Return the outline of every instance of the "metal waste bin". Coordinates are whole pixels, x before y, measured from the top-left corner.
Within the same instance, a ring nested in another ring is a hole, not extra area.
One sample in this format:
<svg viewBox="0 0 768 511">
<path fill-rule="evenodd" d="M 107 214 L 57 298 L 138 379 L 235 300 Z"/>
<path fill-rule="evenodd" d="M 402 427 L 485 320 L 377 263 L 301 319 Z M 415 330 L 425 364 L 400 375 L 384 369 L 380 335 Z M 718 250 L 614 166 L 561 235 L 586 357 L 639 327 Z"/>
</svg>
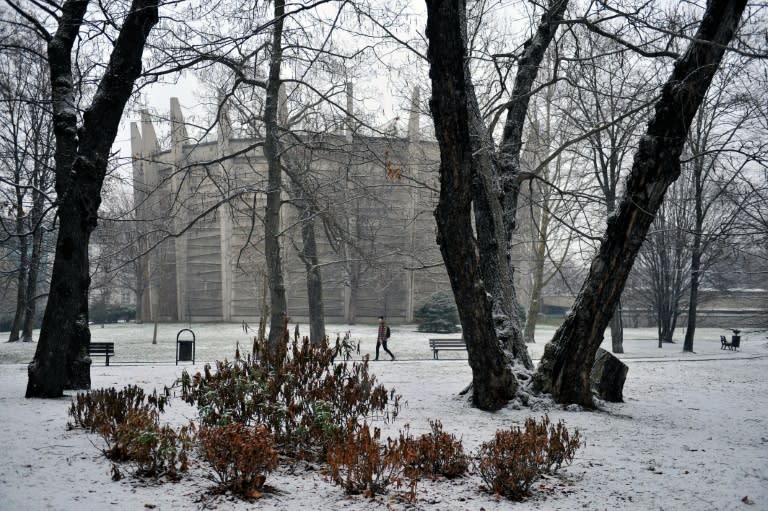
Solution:
<svg viewBox="0 0 768 511">
<path fill-rule="evenodd" d="M 740 330 L 738 329 L 732 329 L 733 332 L 731 344 L 734 349 L 738 349 L 740 346 Z"/>
<path fill-rule="evenodd" d="M 191 361 L 194 365 L 195 359 L 195 344 L 196 340 L 194 332 L 190 329 L 182 329 L 177 333 L 176 344 L 176 364 L 177 366 L 179 361 Z M 191 339 L 181 339 L 182 334 L 187 332 L 191 335 Z"/>
</svg>

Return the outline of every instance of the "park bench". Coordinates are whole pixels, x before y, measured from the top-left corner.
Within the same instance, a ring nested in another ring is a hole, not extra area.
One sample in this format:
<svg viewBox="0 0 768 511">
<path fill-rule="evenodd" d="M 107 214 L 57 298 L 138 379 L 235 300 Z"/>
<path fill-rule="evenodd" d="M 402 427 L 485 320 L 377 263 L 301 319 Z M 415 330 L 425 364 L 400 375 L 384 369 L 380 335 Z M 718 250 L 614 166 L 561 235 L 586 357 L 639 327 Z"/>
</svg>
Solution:
<svg viewBox="0 0 768 511">
<path fill-rule="evenodd" d="M 738 349 L 740 346 L 740 336 L 736 335 L 732 337 L 732 341 L 728 342 L 725 336 L 721 335 L 720 337 L 721 341 L 721 349 L 725 349 L 738 351 Z"/>
<path fill-rule="evenodd" d="M 429 345 L 433 352 L 433 359 L 439 359 L 439 351 L 443 350 L 462 351 L 467 349 L 465 341 L 461 338 L 431 338 L 429 341 Z"/>
<path fill-rule="evenodd" d="M 109 366 L 109 362 L 110 356 L 114 356 L 115 353 L 114 348 L 114 342 L 91 342 L 89 345 L 88 352 L 89 356 L 105 356 L 105 366 Z"/>
</svg>

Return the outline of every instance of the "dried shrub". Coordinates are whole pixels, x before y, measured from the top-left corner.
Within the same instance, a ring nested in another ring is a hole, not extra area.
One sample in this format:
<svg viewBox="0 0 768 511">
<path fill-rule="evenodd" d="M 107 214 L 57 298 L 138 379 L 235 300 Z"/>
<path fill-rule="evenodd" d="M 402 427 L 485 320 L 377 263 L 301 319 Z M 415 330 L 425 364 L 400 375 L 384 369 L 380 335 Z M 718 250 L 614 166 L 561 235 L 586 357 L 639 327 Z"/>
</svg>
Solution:
<svg viewBox="0 0 768 511">
<path fill-rule="evenodd" d="M 126 420 L 118 425 L 113 437 L 103 437 L 109 446 L 104 452 L 109 459 L 128 462 L 134 466 L 135 475 L 157 478 L 164 477 L 171 479 L 178 479 L 180 473 L 187 471 L 189 466 L 189 453 L 192 443 L 193 426 L 184 426 L 177 430 L 168 425 L 160 425 L 158 410 L 139 410 L 130 411 Z"/>
<path fill-rule="evenodd" d="M 450 479 L 464 475 L 468 469 L 469 461 L 464 451 L 462 443 L 454 436 L 443 431 L 441 421 L 430 421 L 431 432 L 422 435 L 416 439 L 410 439 L 409 451 L 405 457 L 408 463 L 422 475 L 431 476 L 443 476 Z"/>
<path fill-rule="evenodd" d="M 121 392 L 113 388 L 95 390 L 88 393 L 78 393 L 73 400 L 68 413 L 73 418 L 73 422 L 68 424 L 69 428 L 79 427 L 99 434 L 105 442 L 103 453 L 113 461 L 129 462 L 134 465 L 136 474 L 140 476 L 177 478 L 180 472 L 186 471 L 188 466 L 188 453 L 191 443 L 191 435 L 188 427 L 183 427 L 178 430 L 159 424 L 159 415 L 168 403 L 167 392 L 159 397 L 155 391 L 150 395 L 146 395 L 141 387 L 128 385 Z"/>
<path fill-rule="evenodd" d="M 261 426 L 248 426 L 237 422 L 222 426 L 202 427 L 198 434 L 200 455 L 212 468 L 212 479 L 218 482 L 221 489 L 227 489 L 239 495 L 247 497 L 257 497 L 265 481 L 267 473 L 275 469 L 278 464 L 278 454 L 273 448 L 273 442 L 267 429 Z"/>
<path fill-rule="evenodd" d="M 237 423 L 247 425 L 260 424 L 267 428 L 279 449 L 288 454 L 315 457 L 321 457 L 330 440 L 350 421 L 355 424 L 366 418 L 374 417 L 392 421 L 396 417 L 400 406 L 400 396 L 376 383 L 375 376 L 369 373 L 367 360 L 360 363 L 335 363 L 336 350 L 328 346 L 327 342 L 312 344 L 306 338 L 301 341 L 294 339 L 288 348 L 256 351 L 263 354 L 262 358 L 236 358 L 234 362 L 216 362 L 214 371 L 207 365 L 203 374 L 198 373 L 193 376 L 183 373 L 180 381 L 183 397 L 188 403 L 197 405 L 202 425 L 209 426 Z"/>
<path fill-rule="evenodd" d="M 78 393 L 73 400 L 68 413 L 75 422 L 67 424 L 69 428 L 79 427 L 92 432 L 114 435 L 118 425 L 124 423 L 131 412 L 142 410 L 148 411 L 155 410 L 162 412 L 168 403 L 167 392 L 159 397 L 155 390 L 151 395 L 147 396 L 141 387 L 129 385 L 119 392 L 114 388 L 92 390 L 87 393 Z"/>
<path fill-rule="evenodd" d="M 387 439 L 386 445 L 380 442 L 380 430 L 375 427 L 372 435 L 366 422 L 358 427 L 351 424 L 328 446 L 326 457 L 330 472 L 330 478 L 337 484 L 343 487 L 348 494 L 362 494 L 367 497 L 385 493 L 390 486 L 399 488 L 405 485 L 409 488 L 409 498 L 414 501 L 417 479 L 415 471 L 409 469 L 408 459 L 409 455 L 409 442 L 405 440 L 402 433 L 399 440 Z"/>
<path fill-rule="evenodd" d="M 541 474 L 556 471 L 564 463 L 572 462 L 576 450 L 583 445 L 578 430 L 571 436 L 563 422 L 559 421 L 556 425 L 552 425 L 548 417 L 544 416 L 539 423 L 533 418 L 526 419 L 524 432 L 519 427 L 497 432 L 494 439 L 481 445 L 479 454 L 478 471 L 489 492 L 501 495 L 513 500 L 519 500 L 528 495 L 532 484 Z"/>
</svg>

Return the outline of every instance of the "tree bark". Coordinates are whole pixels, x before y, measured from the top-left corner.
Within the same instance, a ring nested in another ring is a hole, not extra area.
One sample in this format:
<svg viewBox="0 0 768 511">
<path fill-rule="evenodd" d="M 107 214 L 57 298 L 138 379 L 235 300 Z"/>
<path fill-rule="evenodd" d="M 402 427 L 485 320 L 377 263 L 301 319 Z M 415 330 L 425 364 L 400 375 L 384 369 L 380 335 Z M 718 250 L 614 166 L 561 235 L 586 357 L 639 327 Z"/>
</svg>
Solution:
<svg viewBox="0 0 768 511">
<path fill-rule="evenodd" d="M 623 323 L 621 309 L 621 301 L 619 301 L 610 322 L 610 329 L 612 344 L 612 352 L 615 354 L 619 354 L 624 353 L 623 346 Z"/>
<path fill-rule="evenodd" d="M 26 223 L 24 218 L 23 195 L 20 186 L 16 188 L 17 196 L 16 229 L 19 254 L 19 261 L 17 279 L 17 288 L 16 307 L 10 331 L 8 342 L 16 342 L 20 340 L 19 332 L 22 328 L 24 314 L 27 304 L 27 287 L 29 267 L 29 248 L 28 239 L 25 233 L 26 227 Z M 20 178 L 15 181 L 20 182 Z"/>
<path fill-rule="evenodd" d="M 574 403 L 589 407 L 593 406 L 589 378 L 596 352 L 602 341 L 604 331 L 614 311 L 635 258 L 668 187 L 680 174 L 680 156 L 693 118 L 722 59 L 726 45 L 732 40 L 747 0 L 713 0 L 708 3 L 702 22 L 685 55 L 677 61 L 655 107 L 655 112 L 639 145 L 623 198 L 614 217 L 610 218 L 600 247 L 578 296 L 572 312 L 558 330 L 553 339 L 546 347 L 536 378 L 538 388 L 551 394 L 559 403 Z"/>
<path fill-rule="evenodd" d="M 695 208 L 695 228 L 693 234 L 693 244 L 691 258 L 691 275 L 686 333 L 683 346 L 683 352 L 693 352 L 693 348 L 696 326 L 699 284 L 701 268 L 702 246 L 702 235 L 704 218 L 703 203 L 703 194 L 702 171 L 700 161 L 695 161 L 694 166 Z"/>
<path fill-rule="evenodd" d="M 535 343 L 535 332 L 541 307 L 542 290 L 544 285 L 544 267 L 546 255 L 550 215 L 548 210 L 549 204 L 546 196 L 540 209 L 541 213 L 539 217 L 540 221 L 538 223 L 539 227 L 535 233 L 533 256 L 533 279 L 527 311 L 527 317 L 523 333 L 523 337 L 526 342 Z"/>
<path fill-rule="evenodd" d="M 550 0 L 534 35 L 526 42 L 525 49 L 518 63 L 518 69 L 507 109 L 507 115 L 497 158 L 493 167 L 498 195 L 505 232 L 505 243 L 503 247 L 506 255 L 508 276 L 510 280 L 507 285 L 512 296 L 509 312 L 508 326 L 500 331 L 502 336 L 512 338 L 504 344 L 526 368 L 533 369 L 533 364 L 530 358 L 522 331 L 523 312 L 517 298 L 513 282 L 514 268 L 511 259 L 514 233 L 516 229 L 516 220 L 520 183 L 520 156 L 523 146 L 523 130 L 533 88 L 547 50 L 557 31 L 568 4 L 568 0 Z"/>
<path fill-rule="evenodd" d="M 38 190 L 42 188 L 38 179 L 36 186 L 39 189 L 33 191 L 33 205 L 30 215 L 33 229 L 31 253 L 29 261 L 29 270 L 27 278 L 27 297 L 22 328 L 21 340 L 24 342 L 32 342 L 35 316 L 36 312 L 37 292 L 40 264 L 41 266 L 41 260 L 43 237 L 43 231 L 42 227 L 39 223 L 43 214 L 44 196 Z"/>
<path fill-rule="evenodd" d="M 299 212 L 299 220 L 301 224 L 302 248 L 297 249 L 298 255 L 305 265 L 310 335 L 310 343 L 320 343 L 325 336 L 325 326 L 322 276 L 318 260 L 314 218 L 318 214 L 311 195 L 312 186 L 308 182 L 307 177 L 308 167 L 303 172 L 298 169 L 300 164 L 292 161 L 285 169 L 292 183 L 294 202 Z"/>
<path fill-rule="evenodd" d="M 535 34 L 526 42 L 525 49 L 518 63 L 518 68 L 512 93 L 510 99 L 499 152 L 500 190 L 499 199 L 502 205 L 506 230 L 507 253 L 511 255 L 511 248 L 516 227 L 516 214 L 520 182 L 520 155 L 523 145 L 522 136 L 531 96 L 531 92 L 547 50 L 556 33 L 568 4 L 568 0 L 550 0 L 546 11 L 541 18 Z"/>
<path fill-rule="evenodd" d="M 473 376 L 473 405 L 485 410 L 497 410 L 514 396 L 517 385 L 497 338 L 492 319 L 493 304 L 484 286 L 471 218 L 473 194 L 473 157 L 468 99 L 469 78 L 465 75 L 466 37 L 465 2 L 460 0 L 442 2 L 427 0 L 428 18 L 426 32 L 429 40 L 428 53 L 432 91 L 430 107 L 434 117 L 435 131 L 441 152 L 440 173 L 440 197 L 435 213 L 438 230 L 438 241 L 457 303 Z"/>
<path fill-rule="evenodd" d="M 518 301 L 514 284 L 514 269 L 505 249 L 508 245 L 499 241 L 504 239 L 505 233 L 504 215 L 501 206 L 494 191 L 493 183 L 497 174 L 493 154 L 494 144 L 483 123 L 471 78 L 468 63 L 465 63 L 465 73 L 469 121 L 470 143 L 473 157 L 472 166 L 472 189 L 474 218 L 480 261 L 480 272 L 487 291 L 492 299 L 492 316 L 498 339 L 502 346 L 506 364 L 513 364 L 516 359 L 527 369 L 533 370 L 534 366 L 527 349 L 522 333 L 521 319 L 523 315 Z"/>
<path fill-rule="evenodd" d="M 282 177 L 282 167 L 280 159 L 279 125 L 278 121 L 280 78 L 282 59 L 282 40 L 284 0 L 275 0 L 274 5 L 274 17 L 269 74 L 266 90 L 266 97 L 264 111 L 265 138 L 264 145 L 264 152 L 268 165 L 268 186 L 265 213 L 265 255 L 270 294 L 270 330 L 268 338 L 269 349 L 274 353 L 283 338 L 284 317 L 287 313 L 287 305 L 280 246 L 280 220 Z"/>
<path fill-rule="evenodd" d="M 49 41 L 48 51 L 52 88 L 54 133 L 56 138 L 56 190 L 59 202 L 59 227 L 50 290 L 35 356 L 28 368 L 27 397 L 60 397 L 65 388 L 90 388 L 90 359 L 87 352 L 90 335 L 88 324 L 88 289 L 90 284 L 88 250 L 90 236 L 97 223 L 97 213 L 101 199 L 101 189 L 106 172 L 109 154 L 123 110 L 141 70 L 141 59 L 147 36 L 158 19 L 158 0 L 134 0 L 114 45 L 109 61 L 89 108 L 83 113 L 83 123 L 78 130 L 73 78 L 71 52 L 88 6 L 88 0 L 68 0 L 61 8 L 58 30 Z"/>
<path fill-rule="evenodd" d="M 321 272 L 318 263 L 313 214 L 309 208 L 302 212 L 302 241 L 303 245 L 302 256 L 307 274 L 307 286 L 309 314 L 310 342 L 319 344 L 325 336 L 324 304 L 323 297 L 323 285 Z"/>
</svg>

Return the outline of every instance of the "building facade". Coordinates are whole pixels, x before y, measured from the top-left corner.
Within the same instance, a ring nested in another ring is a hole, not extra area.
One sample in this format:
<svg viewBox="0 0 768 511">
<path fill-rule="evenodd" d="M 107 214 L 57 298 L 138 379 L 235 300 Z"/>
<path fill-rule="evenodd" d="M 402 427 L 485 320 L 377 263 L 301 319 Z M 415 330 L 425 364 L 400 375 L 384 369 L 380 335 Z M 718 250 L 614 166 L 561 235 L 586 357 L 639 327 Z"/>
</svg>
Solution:
<svg viewBox="0 0 768 511">
<path fill-rule="evenodd" d="M 284 139 L 281 227 L 281 252 L 289 315 L 298 321 L 308 316 L 306 274 L 300 213 L 310 206 L 322 278 L 325 315 L 328 322 L 370 321 L 381 314 L 397 322 L 413 322 L 415 310 L 435 291 L 451 291 L 436 241 L 436 229 L 433 213 L 438 196 L 438 144 L 420 139 L 418 113 L 410 115 L 407 136 L 363 136 L 347 131 Z M 150 114 L 143 112 L 141 122 L 131 124 L 134 206 L 142 246 L 136 252 L 143 255 L 138 273 L 137 309 L 142 320 L 158 317 L 162 321 L 255 321 L 261 317 L 266 296 L 263 218 L 267 186 L 267 165 L 260 138 L 233 138 L 226 107 L 220 110 L 215 141 L 191 143 L 178 101 L 173 98 L 170 110 L 170 149 L 161 149 Z"/>
</svg>

